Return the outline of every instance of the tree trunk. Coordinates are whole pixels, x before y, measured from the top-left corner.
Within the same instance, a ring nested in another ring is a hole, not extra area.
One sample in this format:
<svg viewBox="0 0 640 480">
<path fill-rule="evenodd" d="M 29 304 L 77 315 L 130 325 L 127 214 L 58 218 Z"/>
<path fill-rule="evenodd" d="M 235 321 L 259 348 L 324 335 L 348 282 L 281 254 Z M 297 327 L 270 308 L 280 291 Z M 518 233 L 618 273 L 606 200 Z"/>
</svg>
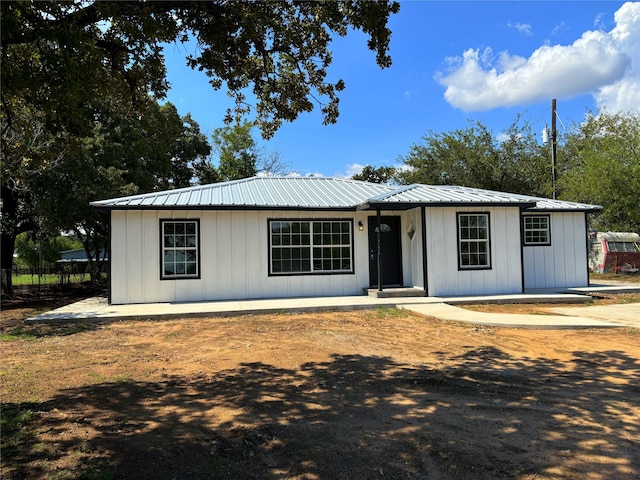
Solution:
<svg viewBox="0 0 640 480">
<path fill-rule="evenodd" d="M 2 282 L 2 294 L 9 296 L 13 296 L 12 279 L 13 254 L 15 247 L 15 240 L 17 233 L 16 225 L 17 221 L 17 201 L 13 191 L 5 185 L 1 185 L 1 191 L 2 207 L 0 237 L 0 263 Z"/>
</svg>

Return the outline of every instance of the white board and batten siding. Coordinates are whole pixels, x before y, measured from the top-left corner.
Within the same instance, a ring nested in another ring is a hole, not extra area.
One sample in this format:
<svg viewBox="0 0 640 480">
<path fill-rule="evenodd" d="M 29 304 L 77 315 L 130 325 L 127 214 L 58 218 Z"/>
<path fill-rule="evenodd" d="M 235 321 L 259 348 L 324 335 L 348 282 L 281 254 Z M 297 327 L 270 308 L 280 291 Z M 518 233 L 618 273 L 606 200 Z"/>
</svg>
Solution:
<svg viewBox="0 0 640 480">
<path fill-rule="evenodd" d="M 551 246 L 523 246 L 523 257 L 525 276 L 525 289 L 561 288 L 568 287 L 579 287 L 588 285 L 588 272 L 586 266 L 587 253 L 586 248 L 586 235 L 585 214 L 581 212 L 559 212 L 550 214 L 550 226 Z"/>
<path fill-rule="evenodd" d="M 111 222 L 112 259 L 111 270 L 112 279 L 111 302 L 115 304 L 265 298 L 283 298 L 287 297 L 361 295 L 363 287 L 368 286 L 368 256 L 359 254 L 368 250 L 367 231 L 358 231 L 358 221 L 367 222 L 366 214 L 347 212 L 325 212 L 241 210 L 191 210 L 187 211 L 113 210 Z M 354 261 L 354 273 L 346 274 L 269 276 L 268 220 L 291 218 L 312 219 L 353 219 Z M 160 219 L 200 219 L 200 279 L 160 280 Z"/>
<path fill-rule="evenodd" d="M 464 208 L 441 207 L 437 208 L 426 208 L 426 223 L 428 270 L 428 296 L 453 296 L 522 293 L 522 270 L 520 236 L 520 212 L 518 207 L 476 207 Z M 490 221 L 490 238 L 491 268 L 478 270 L 458 270 L 458 259 L 457 213 L 489 213 Z"/>
</svg>

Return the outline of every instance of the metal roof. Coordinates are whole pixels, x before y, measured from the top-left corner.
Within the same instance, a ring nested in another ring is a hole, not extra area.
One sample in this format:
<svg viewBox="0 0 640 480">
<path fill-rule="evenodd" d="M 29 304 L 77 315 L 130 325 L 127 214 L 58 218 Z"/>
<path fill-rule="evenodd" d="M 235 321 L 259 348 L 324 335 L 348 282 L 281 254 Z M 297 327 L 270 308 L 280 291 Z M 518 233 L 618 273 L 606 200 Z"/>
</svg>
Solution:
<svg viewBox="0 0 640 480">
<path fill-rule="evenodd" d="M 598 206 L 457 186 L 433 186 L 417 184 L 406 186 L 391 186 L 346 179 L 323 177 L 276 177 L 262 176 L 233 181 L 144 194 L 92 202 L 92 206 L 99 209 L 295 209 L 322 210 L 359 210 L 376 208 L 389 209 L 406 209 L 421 206 L 516 206 L 533 211 L 597 211 L 603 207 Z"/>
<path fill-rule="evenodd" d="M 426 204 L 436 206 L 481 205 L 485 206 L 494 205 L 512 205 L 524 207 L 533 207 L 537 203 L 530 197 L 522 196 L 499 192 L 458 186 L 437 186 L 415 184 L 399 188 L 392 192 L 387 193 L 368 199 L 367 207 L 382 207 L 397 208 L 407 205 L 417 206 Z"/>
<path fill-rule="evenodd" d="M 200 209 L 215 208 L 276 209 L 280 208 L 297 209 L 354 209 L 368 198 L 392 191 L 398 187 L 393 187 L 361 181 L 322 177 L 273 177 L 263 176 L 233 181 L 137 195 L 107 200 L 92 202 L 92 207 L 108 209 L 157 209 L 196 208 Z"/>
</svg>

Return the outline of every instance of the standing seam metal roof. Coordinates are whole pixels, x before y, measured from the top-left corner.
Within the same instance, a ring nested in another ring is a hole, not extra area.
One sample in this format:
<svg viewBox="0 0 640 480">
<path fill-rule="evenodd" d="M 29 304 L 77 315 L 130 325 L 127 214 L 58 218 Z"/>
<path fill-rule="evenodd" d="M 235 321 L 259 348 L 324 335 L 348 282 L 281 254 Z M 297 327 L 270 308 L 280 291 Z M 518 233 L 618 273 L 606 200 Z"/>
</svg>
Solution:
<svg viewBox="0 0 640 480">
<path fill-rule="evenodd" d="M 353 180 L 324 177 L 271 177 L 265 176 L 212 184 L 91 202 L 92 206 L 99 209 L 215 209 L 233 208 L 296 209 L 348 209 L 381 207 L 400 208 L 410 208 L 417 205 L 515 205 L 529 210 L 558 211 L 597 211 L 603 207 L 598 206 L 457 186 L 435 186 L 416 184 L 405 186 L 391 186 Z"/>
</svg>

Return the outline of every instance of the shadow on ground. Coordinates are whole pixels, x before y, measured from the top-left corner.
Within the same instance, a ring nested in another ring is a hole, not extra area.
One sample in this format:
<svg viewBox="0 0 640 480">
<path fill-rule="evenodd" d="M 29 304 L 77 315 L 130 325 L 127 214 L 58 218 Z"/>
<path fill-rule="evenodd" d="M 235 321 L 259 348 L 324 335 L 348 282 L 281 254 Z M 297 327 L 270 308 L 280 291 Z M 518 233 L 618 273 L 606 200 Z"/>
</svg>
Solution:
<svg viewBox="0 0 640 480">
<path fill-rule="evenodd" d="M 572 361 L 560 362 L 534 358 L 516 359 L 495 348 L 482 348 L 459 356 L 444 370 L 398 364 L 389 358 L 337 355 L 329 362 L 304 364 L 299 370 L 280 369 L 258 362 L 210 376 L 205 373 L 191 378 L 170 376 L 160 383 L 130 382 L 107 383 L 65 391 L 45 404 L 5 405 L 5 413 L 27 408 L 37 413 L 22 436 L 3 448 L 3 479 L 42 478 L 52 464 L 69 475 L 55 478 L 193 479 L 207 478 L 404 479 L 528 479 L 561 478 L 628 479 L 640 477 L 640 426 L 638 420 L 640 389 L 640 361 L 615 351 L 590 354 L 575 351 Z"/>
</svg>

